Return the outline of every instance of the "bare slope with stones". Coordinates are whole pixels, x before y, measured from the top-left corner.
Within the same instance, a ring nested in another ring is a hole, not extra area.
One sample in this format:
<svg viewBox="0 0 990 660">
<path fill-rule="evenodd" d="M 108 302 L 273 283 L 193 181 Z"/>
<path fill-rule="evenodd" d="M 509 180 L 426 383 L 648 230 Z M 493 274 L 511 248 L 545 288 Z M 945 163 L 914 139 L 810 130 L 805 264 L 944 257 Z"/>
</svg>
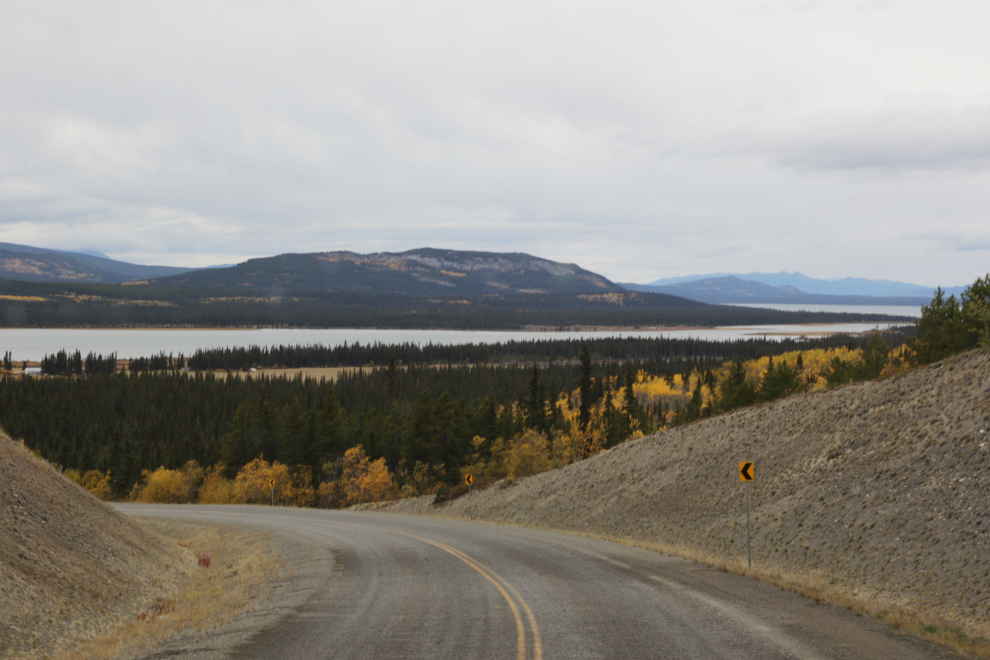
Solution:
<svg viewBox="0 0 990 660">
<path fill-rule="evenodd" d="M 174 591 L 191 569 L 191 560 L 176 547 L 170 546 L 68 480 L 7 437 L 0 434 L 0 657 L 19 656 L 30 651 L 45 653 L 89 639 L 140 613 L 160 598 Z"/>
<path fill-rule="evenodd" d="M 755 461 L 756 480 L 752 487 L 754 568 L 871 603 L 963 625 L 968 630 L 990 637 L 990 362 L 990 353 L 975 351 L 897 377 L 789 398 L 641 438 L 571 466 L 479 492 L 473 498 L 474 517 L 635 540 L 701 555 L 714 562 L 746 562 L 745 491 L 738 477 L 739 461 Z M 436 508 L 423 499 L 398 503 L 392 510 L 460 517 L 467 515 L 467 497 Z"/>
</svg>

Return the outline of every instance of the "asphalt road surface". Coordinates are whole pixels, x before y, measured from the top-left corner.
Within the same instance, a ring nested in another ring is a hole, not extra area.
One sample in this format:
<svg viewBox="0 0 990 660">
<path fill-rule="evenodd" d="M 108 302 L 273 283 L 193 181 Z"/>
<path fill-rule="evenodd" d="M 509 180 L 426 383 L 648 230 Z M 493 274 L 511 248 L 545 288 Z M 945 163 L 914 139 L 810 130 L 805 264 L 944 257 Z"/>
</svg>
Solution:
<svg viewBox="0 0 990 660">
<path fill-rule="evenodd" d="M 520 660 L 604 658 L 627 659 L 772 660 L 783 659 L 904 660 L 957 657 L 933 644 L 900 634 L 876 620 L 808 599 L 766 584 L 646 550 L 579 536 L 485 523 L 374 513 L 338 512 L 267 507 L 118 505 L 127 514 L 194 519 L 259 527 L 285 541 L 295 580 L 289 591 L 295 595 L 267 614 L 243 619 L 240 634 L 222 630 L 195 641 L 195 646 L 169 650 L 151 657 L 230 658 L 241 660 L 422 658 L 460 660 L 497 658 Z"/>
</svg>

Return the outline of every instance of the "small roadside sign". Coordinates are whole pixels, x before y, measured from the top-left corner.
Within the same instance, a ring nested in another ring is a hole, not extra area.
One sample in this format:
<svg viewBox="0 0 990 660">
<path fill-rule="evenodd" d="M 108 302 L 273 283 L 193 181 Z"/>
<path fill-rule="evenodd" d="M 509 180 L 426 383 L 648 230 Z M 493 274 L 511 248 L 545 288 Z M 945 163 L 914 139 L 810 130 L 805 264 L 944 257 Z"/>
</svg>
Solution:
<svg viewBox="0 0 990 660">
<path fill-rule="evenodd" d="M 275 479 L 274 478 L 270 480 L 270 484 L 273 488 L 275 484 Z"/>
<path fill-rule="evenodd" d="M 755 481 L 754 462 L 739 462 L 739 471 L 740 481 L 745 482 L 746 488 L 746 501 L 747 545 L 747 560 L 750 571 L 752 568 L 751 541 L 750 506 L 750 497 L 749 493 L 750 487 L 750 482 Z"/>
<path fill-rule="evenodd" d="M 466 474 L 465 477 L 465 484 L 469 486 L 473 484 L 473 475 L 471 474 Z"/>
</svg>

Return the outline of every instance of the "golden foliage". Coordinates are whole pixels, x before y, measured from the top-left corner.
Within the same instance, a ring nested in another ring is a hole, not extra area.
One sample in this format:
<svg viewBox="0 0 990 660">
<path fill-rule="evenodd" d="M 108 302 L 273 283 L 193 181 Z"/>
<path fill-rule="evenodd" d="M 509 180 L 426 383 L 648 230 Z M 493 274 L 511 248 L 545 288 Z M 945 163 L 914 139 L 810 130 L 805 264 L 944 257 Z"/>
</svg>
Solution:
<svg viewBox="0 0 990 660">
<path fill-rule="evenodd" d="M 111 499 L 112 495 L 109 472 L 105 473 L 97 470 L 90 470 L 83 474 L 76 470 L 72 469 L 67 469 L 63 474 L 67 478 L 83 488 L 101 500 L 108 501 Z"/>
<path fill-rule="evenodd" d="M 604 450 L 607 440 L 605 429 L 600 425 L 592 425 L 587 429 L 581 430 L 576 420 L 572 420 L 569 430 L 565 433 L 555 436 L 553 444 L 555 462 L 559 465 L 565 465 L 573 463 L 594 455 Z"/>
<path fill-rule="evenodd" d="M 146 470 L 142 471 L 143 483 L 133 492 L 133 499 L 138 502 L 149 503 L 186 503 L 196 501 L 196 491 L 204 477 L 204 471 L 195 460 L 189 462 L 180 470 L 172 470 L 166 469 L 162 466 L 153 472 Z"/>
<path fill-rule="evenodd" d="M 199 490 L 198 497 L 198 502 L 202 504 L 226 504 L 235 503 L 234 481 L 226 479 L 222 475 L 224 467 L 224 463 L 220 462 L 206 471 L 205 478 Z"/>
<path fill-rule="evenodd" d="M 515 437 L 510 444 L 505 456 L 505 466 L 508 477 L 514 479 L 532 475 L 549 470 L 551 465 L 550 441 L 545 434 L 529 429 Z"/>
<path fill-rule="evenodd" d="M 301 467 L 291 472 L 287 466 L 276 461 L 269 463 L 261 458 L 257 458 L 245 465 L 238 473 L 234 481 L 234 501 L 238 503 L 257 504 L 270 504 L 274 498 L 275 504 L 283 504 L 291 506 L 311 506 L 315 503 L 316 493 L 311 484 L 312 476 L 311 467 Z"/>
<path fill-rule="evenodd" d="M 387 466 L 384 457 L 373 462 L 366 456 L 362 444 L 345 451 L 343 462 L 343 473 L 341 478 L 347 505 L 362 503 L 383 501 L 394 498 L 397 492 L 396 484 Z"/>
</svg>

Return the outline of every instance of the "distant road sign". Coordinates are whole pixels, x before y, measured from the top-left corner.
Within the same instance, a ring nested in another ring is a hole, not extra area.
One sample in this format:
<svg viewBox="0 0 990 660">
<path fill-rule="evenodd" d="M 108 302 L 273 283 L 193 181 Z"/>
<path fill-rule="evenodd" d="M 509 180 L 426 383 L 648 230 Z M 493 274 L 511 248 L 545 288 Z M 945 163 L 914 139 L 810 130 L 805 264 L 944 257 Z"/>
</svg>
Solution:
<svg viewBox="0 0 990 660">
<path fill-rule="evenodd" d="M 275 479 L 274 478 L 270 480 L 270 484 L 273 488 L 275 484 Z"/>
<path fill-rule="evenodd" d="M 473 483 L 473 475 L 469 474 L 465 474 L 465 484 L 470 485 L 474 484 Z"/>
<path fill-rule="evenodd" d="M 740 480 L 745 482 L 754 481 L 754 463 L 750 462 L 741 462 L 739 465 Z"/>
</svg>

